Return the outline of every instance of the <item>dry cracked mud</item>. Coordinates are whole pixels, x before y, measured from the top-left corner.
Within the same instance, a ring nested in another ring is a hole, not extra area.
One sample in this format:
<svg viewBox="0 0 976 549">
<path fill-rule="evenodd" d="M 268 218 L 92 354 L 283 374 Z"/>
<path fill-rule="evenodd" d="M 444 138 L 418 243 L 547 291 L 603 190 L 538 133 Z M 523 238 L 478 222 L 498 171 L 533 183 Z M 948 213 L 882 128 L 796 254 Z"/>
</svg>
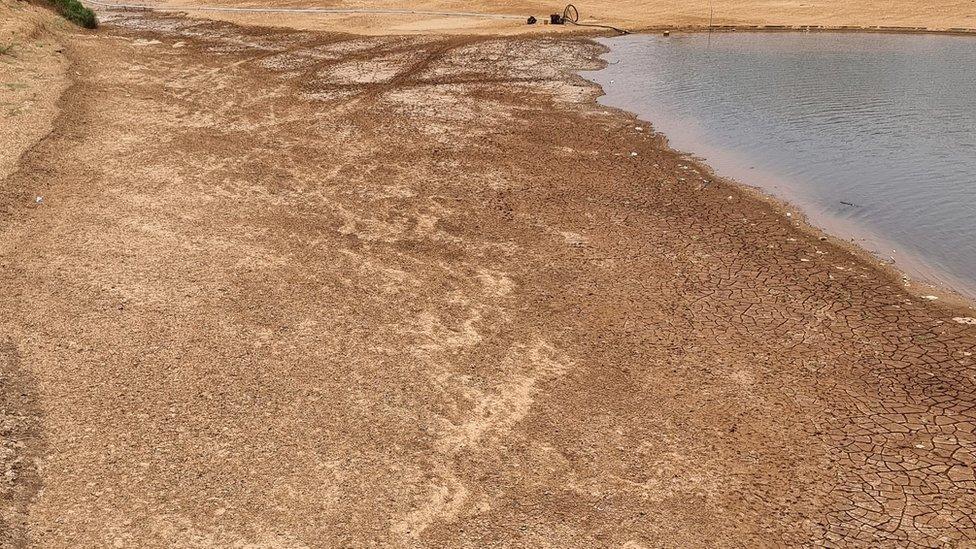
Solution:
<svg viewBox="0 0 976 549">
<path fill-rule="evenodd" d="M 891 274 L 799 227 L 775 205 L 707 175 L 625 114 L 595 106 L 596 90 L 572 71 L 597 65 L 598 46 L 584 39 L 421 36 L 364 37 L 250 27 L 130 12 L 103 17 L 103 30 L 66 38 L 73 75 L 52 132 L 27 151 L 0 185 L 0 370 L 4 408 L 21 419 L 0 433 L 17 458 L 0 457 L 14 488 L 2 492 L 7 545 L 45 547 L 467 547 L 964 546 L 976 540 L 976 330 L 970 309 L 930 303 L 906 292 Z"/>
</svg>

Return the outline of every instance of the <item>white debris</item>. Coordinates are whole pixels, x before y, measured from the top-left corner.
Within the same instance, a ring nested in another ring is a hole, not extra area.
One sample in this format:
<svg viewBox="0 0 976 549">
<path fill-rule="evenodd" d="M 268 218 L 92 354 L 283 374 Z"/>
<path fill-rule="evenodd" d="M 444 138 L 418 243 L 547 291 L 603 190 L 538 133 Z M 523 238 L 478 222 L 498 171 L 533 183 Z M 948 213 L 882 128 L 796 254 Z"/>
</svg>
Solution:
<svg viewBox="0 0 976 549">
<path fill-rule="evenodd" d="M 928 300 L 937 300 L 939 299 L 938 296 L 930 295 L 919 296 L 923 299 Z"/>
<path fill-rule="evenodd" d="M 35 199 L 35 203 L 39 205 L 43 203 L 43 199 L 44 200 L 42 196 L 36 196 Z"/>
<path fill-rule="evenodd" d="M 955 317 L 951 320 L 961 324 L 976 325 L 976 318 L 970 317 Z"/>
</svg>

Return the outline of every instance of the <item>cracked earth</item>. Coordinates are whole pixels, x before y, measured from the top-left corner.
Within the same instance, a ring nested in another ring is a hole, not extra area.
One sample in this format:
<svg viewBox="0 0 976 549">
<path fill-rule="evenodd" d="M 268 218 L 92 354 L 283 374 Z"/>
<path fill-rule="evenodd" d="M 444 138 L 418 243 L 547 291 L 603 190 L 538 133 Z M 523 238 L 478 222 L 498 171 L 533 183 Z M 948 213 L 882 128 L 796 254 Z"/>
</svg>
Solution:
<svg viewBox="0 0 976 549">
<path fill-rule="evenodd" d="M 903 290 L 896 276 L 800 227 L 771 202 L 719 180 L 706 187 L 686 181 L 709 176 L 627 115 L 595 105 L 596 90 L 572 71 L 597 67 L 598 46 L 582 38 L 433 36 L 371 37 L 246 27 L 208 21 L 130 13 L 104 17 L 99 33 L 72 34 L 66 45 L 73 78 L 50 132 L 23 155 L 0 184 L 0 372 L 3 383 L 3 542 L 15 547 L 468 547 L 963 546 L 976 541 L 976 325 L 970 308 L 928 302 Z"/>
</svg>

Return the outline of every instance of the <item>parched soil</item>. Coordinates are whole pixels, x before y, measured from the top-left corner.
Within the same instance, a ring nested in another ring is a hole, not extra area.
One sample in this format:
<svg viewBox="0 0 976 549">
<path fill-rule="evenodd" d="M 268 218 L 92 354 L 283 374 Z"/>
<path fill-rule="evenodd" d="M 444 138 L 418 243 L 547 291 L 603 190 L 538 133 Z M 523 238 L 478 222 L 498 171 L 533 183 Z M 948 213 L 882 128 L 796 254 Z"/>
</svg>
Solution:
<svg viewBox="0 0 976 549">
<path fill-rule="evenodd" d="M 130 14 L 106 20 L 102 31 L 69 38 L 74 84 L 63 96 L 54 130 L 26 153 L 0 185 L 0 373 L 25 428 L 3 438 L 18 449 L 13 493 L 2 492 L 12 547 L 516 547 L 963 546 L 976 540 L 976 327 L 971 310 L 930 303 L 906 293 L 892 275 L 798 227 L 774 205 L 709 176 L 671 150 L 638 120 L 594 105 L 596 90 L 571 71 L 596 65 L 597 45 L 583 39 L 440 36 L 363 37 L 247 27 L 175 17 Z"/>
</svg>

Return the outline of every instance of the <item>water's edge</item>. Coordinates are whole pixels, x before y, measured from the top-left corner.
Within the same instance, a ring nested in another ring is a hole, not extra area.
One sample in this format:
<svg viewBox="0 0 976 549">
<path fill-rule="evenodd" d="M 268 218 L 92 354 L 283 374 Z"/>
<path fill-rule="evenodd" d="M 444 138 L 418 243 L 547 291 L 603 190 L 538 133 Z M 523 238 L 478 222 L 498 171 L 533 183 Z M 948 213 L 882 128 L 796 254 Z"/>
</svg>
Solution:
<svg viewBox="0 0 976 549">
<path fill-rule="evenodd" d="M 914 296 L 939 297 L 948 305 L 961 305 L 970 309 L 976 309 L 976 287 L 929 266 L 923 258 L 911 252 L 902 252 L 897 261 L 881 252 L 894 244 L 877 234 L 867 234 L 866 229 L 840 219 L 812 221 L 807 207 L 797 195 L 779 190 L 775 191 L 716 170 L 706 159 L 707 154 L 723 154 L 734 155 L 736 151 L 721 149 L 690 151 L 677 148 L 664 132 L 658 130 L 654 122 L 641 114 L 605 101 L 608 95 L 602 84 L 592 76 L 605 70 L 613 62 L 607 58 L 612 52 L 608 37 L 594 37 L 590 39 L 600 47 L 599 57 L 595 58 L 598 68 L 587 67 L 575 73 L 599 90 L 592 101 L 601 108 L 619 111 L 642 122 L 646 130 L 661 138 L 666 149 L 681 157 L 716 181 L 721 181 L 773 206 L 785 215 L 789 213 L 794 226 L 819 238 L 824 237 L 835 246 L 852 253 L 873 265 L 895 284 Z M 905 29 L 886 32 L 890 34 L 961 34 L 951 32 Z M 841 28 L 844 33 L 886 33 L 885 29 L 863 29 Z M 744 30 L 785 33 L 799 32 L 805 29 L 759 29 Z M 693 29 L 688 34 L 705 33 L 708 29 Z M 856 236 L 848 241 L 841 233 Z"/>
</svg>

